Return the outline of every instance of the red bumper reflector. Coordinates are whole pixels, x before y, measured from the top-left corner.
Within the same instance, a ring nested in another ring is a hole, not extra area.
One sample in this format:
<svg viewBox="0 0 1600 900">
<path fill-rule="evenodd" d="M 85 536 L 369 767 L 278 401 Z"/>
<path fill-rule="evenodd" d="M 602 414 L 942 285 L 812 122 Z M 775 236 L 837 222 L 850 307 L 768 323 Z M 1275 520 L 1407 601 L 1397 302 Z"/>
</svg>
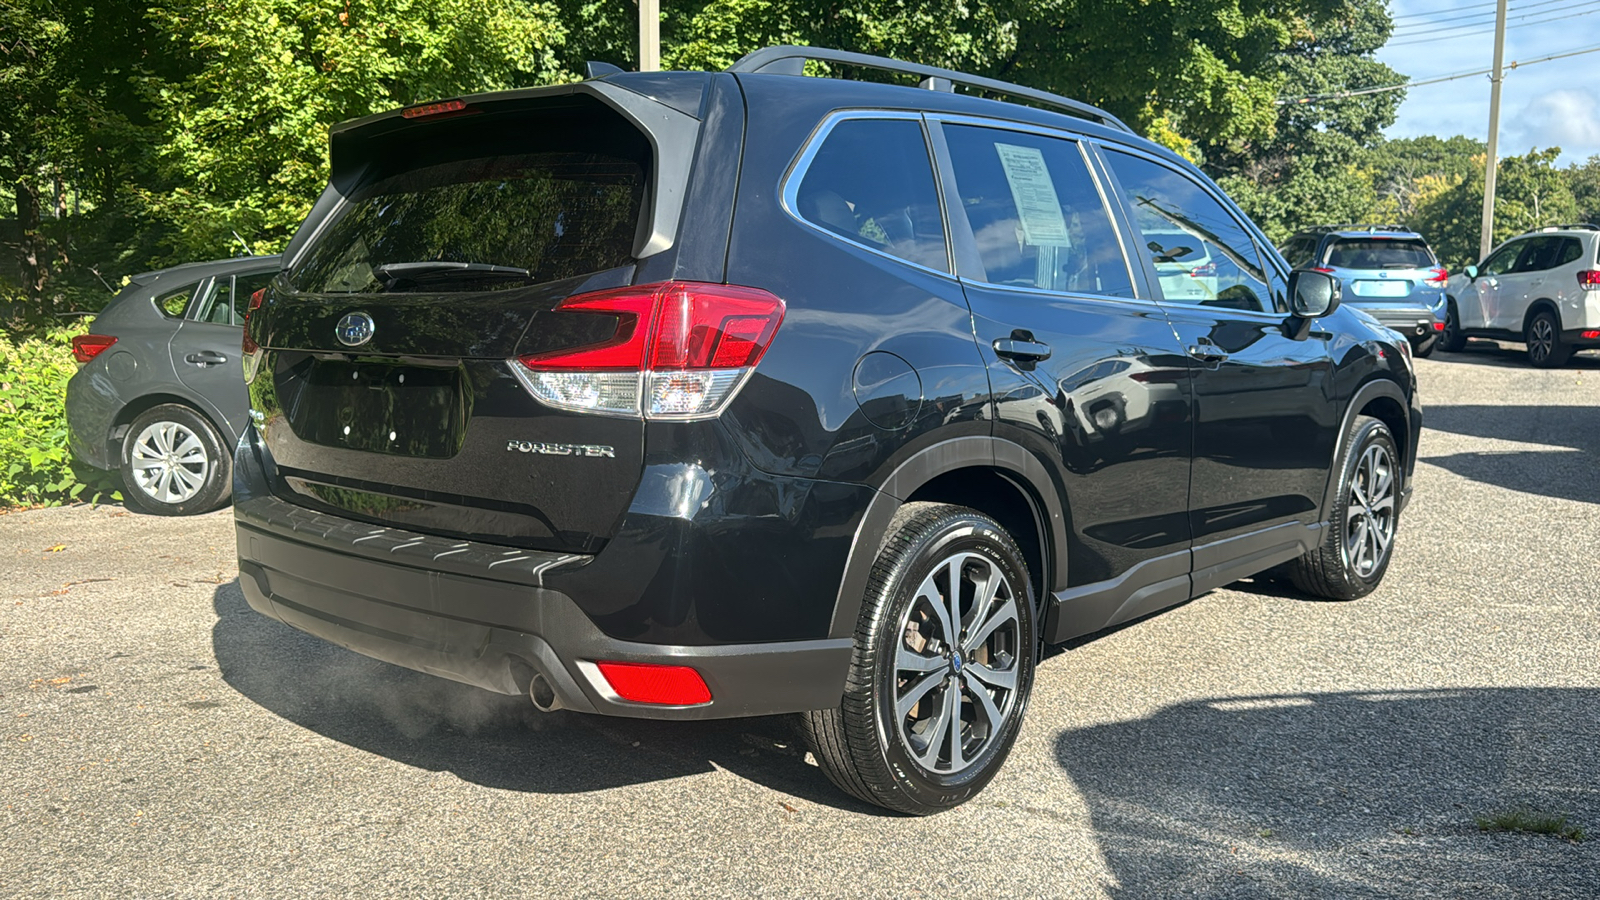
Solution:
<svg viewBox="0 0 1600 900">
<path fill-rule="evenodd" d="M 596 666 L 612 689 L 624 700 L 641 703 L 680 706 L 689 706 L 709 703 L 712 698 L 709 689 L 697 671 L 690 667 L 682 666 L 597 661 Z"/>
<path fill-rule="evenodd" d="M 1445 328 L 1445 322 L 1433 322 L 1433 330 L 1442 332 Z"/>
<path fill-rule="evenodd" d="M 1592 330 L 1581 332 L 1581 337 L 1587 340 L 1600 339 L 1600 330 Z"/>
<path fill-rule="evenodd" d="M 71 349 L 75 360 L 79 363 L 88 363 L 100 353 L 116 343 L 117 337 L 111 336 L 89 334 L 74 336 L 71 340 Z"/>
</svg>

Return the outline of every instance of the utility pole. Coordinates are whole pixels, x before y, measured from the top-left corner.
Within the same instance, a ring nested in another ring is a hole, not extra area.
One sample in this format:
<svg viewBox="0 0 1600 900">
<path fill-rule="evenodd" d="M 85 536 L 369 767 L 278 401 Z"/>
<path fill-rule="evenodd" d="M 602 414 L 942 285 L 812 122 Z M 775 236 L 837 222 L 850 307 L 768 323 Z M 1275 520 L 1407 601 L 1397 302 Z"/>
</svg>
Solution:
<svg viewBox="0 0 1600 900">
<path fill-rule="evenodd" d="M 638 0 L 639 12 L 639 71 L 644 72 L 658 71 L 660 67 L 660 0 Z M 1505 0 L 1501 0 L 1503 8 Z"/>
<path fill-rule="evenodd" d="M 1483 200 L 1479 260 L 1483 260 L 1488 254 L 1491 247 L 1496 184 L 1499 107 L 1503 76 L 1503 60 L 1507 7 L 1507 0 L 1498 0 L 1491 81 L 1490 115 L 1488 132 L 1485 180 L 1485 195 Z"/>
</svg>

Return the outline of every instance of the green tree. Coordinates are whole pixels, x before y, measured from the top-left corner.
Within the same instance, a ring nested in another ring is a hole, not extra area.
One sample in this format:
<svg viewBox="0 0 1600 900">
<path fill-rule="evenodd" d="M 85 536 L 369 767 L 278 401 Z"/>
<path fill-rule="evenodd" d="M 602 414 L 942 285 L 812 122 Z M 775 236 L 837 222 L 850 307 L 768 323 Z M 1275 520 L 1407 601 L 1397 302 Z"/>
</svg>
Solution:
<svg viewBox="0 0 1600 900">
<path fill-rule="evenodd" d="M 1550 148 L 1520 156 L 1504 157 L 1499 162 L 1491 244 L 1495 244 L 1538 227 L 1575 221 L 1579 211 L 1565 173 L 1554 165 L 1561 149 Z M 1426 236 L 1446 266 L 1459 267 L 1478 261 L 1484 186 L 1483 160 L 1480 156 L 1469 174 L 1419 204 L 1414 225 Z"/>
<path fill-rule="evenodd" d="M 1271 131 L 1259 139 L 1213 143 L 1203 147 L 1205 166 L 1276 242 L 1305 226 L 1365 220 L 1377 201 L 1372 178 L 1361 162 L 1365 151 L 1382 140 L 1381 130 L 1394 122 L 1404 91 L 1391 91 L 1280 104 Z M 1361 0 L 1312 22 L 1276 60 L 1282 95 L 1294 101 L 1398 83 L 1405 78 L 1373 57 L 1392 31 L 1390 18 L 1381 0 Z"/>
<path fill-rule="evenodd" d="M 170 261 L 228 255 L 242 238 L 256 253 L 277 250 L 298 225 L 327 180 L 327 132 L 334 123 L 437 97 L 570 79 L 554 52 L 566 36 L 553 5 L 519 0 L 373 0 L 345 7 L 280 0 L 172 0 L 151 9 L 150 17 L 194 64 L 194 73 L 181 81 L 151 83 L 156 122 L 165 135 L 156 155 L 169 188 L 142 191 L 141 199 L 153 216 L 171 226 Z"/>
<path fill-rule="evenodd" d="M 1475 171 L 1482 173 L 1486 150 L 1484 141 L 1458 135 L 1448 138 L 1429 136 L 1383 141 L 1369 152 L 1367 166 L 1378 195 L 1378 203 L 1375 212 L 1377 218 L 1410 223 L 1419 206 L 1444 187 L 1466 179 Z"/>
<path fill-rule="evenodd" d="M 1572 191 L 1578 211 L 1577 221 L 1600 224 L 1600 156 L 1592 156 L 1583 163 L 1570 165 L 1565 171 L 1569 186 Z"/>
</svg>

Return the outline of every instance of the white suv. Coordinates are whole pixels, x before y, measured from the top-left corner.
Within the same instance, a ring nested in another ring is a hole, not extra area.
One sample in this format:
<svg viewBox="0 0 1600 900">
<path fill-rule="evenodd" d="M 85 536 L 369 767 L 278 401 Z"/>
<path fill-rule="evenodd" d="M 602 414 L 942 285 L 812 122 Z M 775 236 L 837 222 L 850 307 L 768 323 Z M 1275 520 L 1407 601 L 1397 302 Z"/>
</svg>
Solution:
<svg viewBox="0 0 1600 900">
<path fill-rule="evenodd" d="M 1458 352 L 1472 336 L 1525 343 L 1530 363 L 1540 368 L 1563 366 L 1574 351 L 1600 346 L 1600 225 L 1566 225 L 1550 227 L 1516 237 L 1495 249 L 1484 261 L 1451 278 L 1448 285 L 1448 316 L 1439 349 Z"/>
</svg>

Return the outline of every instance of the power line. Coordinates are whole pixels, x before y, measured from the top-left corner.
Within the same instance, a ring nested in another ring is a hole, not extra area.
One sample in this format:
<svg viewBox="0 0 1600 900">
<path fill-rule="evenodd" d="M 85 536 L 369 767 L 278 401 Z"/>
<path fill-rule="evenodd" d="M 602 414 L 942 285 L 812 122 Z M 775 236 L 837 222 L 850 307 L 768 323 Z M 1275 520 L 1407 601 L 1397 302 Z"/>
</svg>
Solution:
<svg viewBox="0 0 1600 900">
<path fill-rule="evenodd" d="M 1456 7 L 1443 8 L 1426 11 L 1390 15 L 1391 20 L 1395 20 L 1428 16 L 1460 13 L 1465 10 L 1488 6 L 1496 6 L 1494 0 L 1486 2 L 1474 3 Z"/>
<path fill-rule="evenodd" d="M 1497 13 L 1491 12 L 1475 13 L 1450 19 L 1442 19 L 1394 26 L 1394 33 L 1408 32 L 1405 36 L 1410 36 L 1420 29 L 1431 29 L 1436 26 L 1446 29 L 1473 27 L 1493 23 Z M 1584 0 L 1575 3 L 1570 0 L 1545 0 L 1541 2 L 1519 6 L 1508 17 L 1508 21 L 1538 15 L 1546 15 L 1564 10 L 1594 5 L 1594 0 Z M 1568 4 L 1552 9 L 1542 9 L 1559 3 Z M 1484 21 L 1460 21 L 1465 19 L 1480 19 Z"/>
<path fill-rule="evenodd" d="M 1293 98 L 1279 98 L 1277 105 L 1306 104 L 1327 100 L 1334 100 L 1406 89 L 1488 74 L 1493 71 L 1488 68 L 1434 77 L 1422 80 Z M 1505 66 L 1508 70 L 1600 51 L 1600 44 L 1588 47 L 1580 48 L 1525 61 L 1512 61 Z"/>
<path fill-rule="evenodd" d="M 1422 43 L 1435 43 L 1442 40 L 1452 40 L 1460 38 L 1474 37 L 1483 34 L 1493 34 L 1494 28 L 1490 29 L 1450 35 L 1446 37 L 1434 38 L 1421 37 L 1420 34 L 1430 34 L 1435 32 L 1415 33 L 1405 36 L 1411 39 L 1386 43 L 1384 47 L 1394 47 L 1412 45 Z M 1581 12 L 1573 13 L 1506 26 L 1508 30 L 1516 28 L 1524 28 L 1556 21 L 1600 13 L 1600 7 Z M 1440 32 L 1449 31 L 1454 29 L 1439 29 Z"/>
</svg>

